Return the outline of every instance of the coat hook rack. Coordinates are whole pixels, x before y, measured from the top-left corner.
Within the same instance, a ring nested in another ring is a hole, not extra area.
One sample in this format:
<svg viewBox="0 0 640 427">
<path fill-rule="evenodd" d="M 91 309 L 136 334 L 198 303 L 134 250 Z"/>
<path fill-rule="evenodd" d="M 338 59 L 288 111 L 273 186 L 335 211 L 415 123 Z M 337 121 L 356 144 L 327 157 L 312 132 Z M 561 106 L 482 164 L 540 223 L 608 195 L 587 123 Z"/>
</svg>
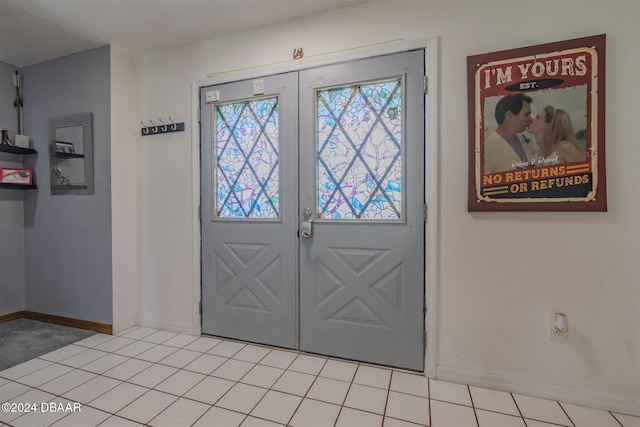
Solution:
<svg viewBox="0 0 640 427">
<path fill-rule="evenodd" d="M 175 123 L 169 115 L 169 123 L 165 123 L 161 118 L 159 120 L 161 124 L 157 126 L 151 119 L 149 121 L 151 125 L 147 126 L 143 121 L 139 122 L 142 124 L 141 133 L 142 136 L 154 135 L 175 132 L 184 131 L 184 122 Z"/>
</svg>

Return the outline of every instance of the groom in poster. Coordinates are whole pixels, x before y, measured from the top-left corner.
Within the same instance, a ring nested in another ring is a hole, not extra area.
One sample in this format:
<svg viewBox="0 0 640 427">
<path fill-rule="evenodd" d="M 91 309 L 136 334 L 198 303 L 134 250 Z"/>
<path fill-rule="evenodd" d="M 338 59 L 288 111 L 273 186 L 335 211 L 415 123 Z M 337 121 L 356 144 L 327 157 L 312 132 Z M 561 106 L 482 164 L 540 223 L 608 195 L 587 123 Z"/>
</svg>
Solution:
<svg viewBox="0 0 640 427">
<path fill-rule="evenodd" d="M 532 121 L 531 114 L 531 107 L 532 99 L 529 95 L 521 94 L 508 95 L 499 100 L 495 108 L 495 117 L 498 124 L 497 128 L 484 142 L 484 166 L 483 175 L 523 168 L 529 166 L 539 148 L 537 143 L 519 134 L 525 131 Z"/>
</svg>

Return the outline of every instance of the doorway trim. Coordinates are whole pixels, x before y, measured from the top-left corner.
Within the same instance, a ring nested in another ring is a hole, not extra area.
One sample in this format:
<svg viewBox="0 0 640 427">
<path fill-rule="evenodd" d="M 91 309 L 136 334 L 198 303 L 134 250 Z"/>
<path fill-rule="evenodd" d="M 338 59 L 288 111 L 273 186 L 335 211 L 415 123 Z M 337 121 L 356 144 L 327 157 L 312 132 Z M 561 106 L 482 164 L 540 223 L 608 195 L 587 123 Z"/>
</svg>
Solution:
<svg viewBox="0 0 640 427">
<path fill-rule="evenodd" d="M 191 86 L 191 124 L 192 174 L 191 190 L 192 196 L 192 264 L 192 294 L 195 298 L 192 302 L 192 332 L 197 335 L 201 334 L 201 322 L 200 305 L 202 297 L 201 292 L 201 277 L 200 174 L 200 149 L 199 94 L 202 87 L 286 72 L 297 71 L 308 68 L 417 49 L 425 49 L 425 76 L 427 76 L 427 92 L 425 98 L 425 192 L 424 199 L 427 206 L 427 219 L 425 225 L 425 258 L 424 262 L 425 290 L 425 325 L 426 341 L 424 371 L 425 376 L 435 379 L 437 366 L 438 326 L 438 317 L 437 304 L 439 292 L 439 279 L 437 248 L 439 219 L 438 215 L 439 161 L 438 92 L 439 86 L 438 37 L 410 40 L 400 40 L 320 55 L 302 59 L 215 74 L 201 80 L 193 81 Z"/>
</svg>

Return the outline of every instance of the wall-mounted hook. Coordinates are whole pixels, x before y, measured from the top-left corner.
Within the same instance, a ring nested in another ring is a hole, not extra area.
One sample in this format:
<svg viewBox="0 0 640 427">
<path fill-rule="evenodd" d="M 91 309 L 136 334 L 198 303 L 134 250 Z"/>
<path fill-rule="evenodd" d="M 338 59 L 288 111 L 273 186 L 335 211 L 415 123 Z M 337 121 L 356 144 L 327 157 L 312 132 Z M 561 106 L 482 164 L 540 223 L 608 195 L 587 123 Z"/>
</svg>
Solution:
<svg viewBox="0 0 640 427">
<path fill-rule="evenodd" d="M 293 52 L 293 59 L 302 59 L 304 55 L 303 48 L 301 47 L 297 48 L 295 48 Z"/>
<path fill-rule="evenodd" d="M 161 118 L 159 120 L 163 125 L 161 129 L 162 129 L 162 132 L 167 132 L 168 128 L 167 126 Z"/>
<path fill-rule="evenodd" d="M 172 124 L 171 129 L 172 131 L 176 131 L 177 129 L 177 125 L 173 120 L 171 117 L 172 116 L 169 116 L 169 120 L 171 123 Z"/>
<path fill-rule="evenodd" d="M 157 125 L 151 120 L 148 121 L 152 124 L 148 126 L 142 121 L 139 122 L 142 124 L 141 135 L 145 136 L 157 134 L 161 134 L 181 131 L 185 131 L 184 122 L 176 123 L 170 116 L 169 119 L 170 124 L 164 122 L 162 118 L 159 119 L 162 125 Z"/>
</svg>

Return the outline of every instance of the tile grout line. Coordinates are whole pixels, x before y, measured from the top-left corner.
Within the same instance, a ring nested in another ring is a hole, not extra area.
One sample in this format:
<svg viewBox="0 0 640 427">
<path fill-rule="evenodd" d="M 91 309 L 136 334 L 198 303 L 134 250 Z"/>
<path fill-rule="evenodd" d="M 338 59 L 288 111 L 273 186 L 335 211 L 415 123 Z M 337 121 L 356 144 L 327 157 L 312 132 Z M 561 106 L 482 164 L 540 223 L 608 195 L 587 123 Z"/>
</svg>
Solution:
<svg viewBox="0 0 640 427">
<path fill-rule="evenodd" d="M 625 427 L 619 419 L 615 415 L 612 411 L 608 411 L 615 420 L 621 427 Z"/>
<path fill-rule="evenodd" d="M 382 425 L 384 425 L 384 421 L 385 421 L 388 404 L 391 391 L 391 385 L 393 378 L 394 374 L 394 370 L 391 370 L 389 377 L 389 380 L 387 386 L 385 404 L 383 409 L 382 418 Z"/>
<path fill-rule="evenodd" d="M 354 383 L 355 378 L 357 375 L 357 373 L 360 368 L 361 364 L 358 364 L 358 366 L 350 383 L 349 382 L 349 387 L 348 387 L 337 415 L 332 427 L 336 427 L 339 419 L 342 412 L 345 407 L 344 405 Z"/>
<path fill-rule="evenodd" d="M 467 391 L 468 392 L 471 403 L 471 405 L 474 415 L 476 421 L 477 427 L 480 427 L 480 425 L 478 417 L 476 408 L 474 403 L 473 398 L 470 387 L 469 385 L 466 385 Z"/>
<path fill-rule="evenodd" d="M 328 359 L 326 359 L 324 363 L 322 368 L 320 368 L 320 372 L 315 376 L 314 380 L 305 393 L 305 396 L 303 396 L 288 420 L 284 425 L 289 425 L 289 424 L 311 388 L 319 376 L 319 374 L 324 366 L 326 365 Z M 288 370 L 287 367 L 281 374 L 275 382 L 268 388 L 266 393 L 262 397 L 256 404 L 252 410 L 247 414 L 247 418 L 250 414 L 254 410 L 265 397 L 269 391 L 280 392 L 288 395 L 292 395 L 296 397 L 301 397 L 290 393 L 285 393 L 278 390 L 275 390 L 272 388 L 277 382 Z M 298 354 L 292 361 L 289 365 L 289 367 L 295 363 L 299 356 Z M 254 417 L 257 418 L 262 419 L 264 418 L 258 417 Z M 268 419 L 265 420 L 274 422 Z M 257 366 L 259 362 L 255 364 Z M 261 360 L 264 359 L 265 355 Z"/>
<path fill-rule="evenodd" d="M 304 395 L 293 412 L 289 418 L 288 422 L 284 424 L 286 425 L 290 425 L 290 424 L 303 403 L 307 397 L 309 392 L 320 376 L 321 373 L 324 368 L 327 364 L 329 359 L 326 359 L 315 378 L 306 391 Z M 286 370 L 282 373 L 286 372 Z M 293 360 L 292 363 L 293 365 Z M 275 386 L 275 381 L 274 384 Z"/>
<path fill-rule="evenodd" d="M 427 378 L 427 390 L 428 398 L 429 418 L 429 422 L 428 422 L 430 427 L 432 426 L 432 416 L 431 397 L 431 392 L 430 387 L 431 379 Z"/>
</svg>

